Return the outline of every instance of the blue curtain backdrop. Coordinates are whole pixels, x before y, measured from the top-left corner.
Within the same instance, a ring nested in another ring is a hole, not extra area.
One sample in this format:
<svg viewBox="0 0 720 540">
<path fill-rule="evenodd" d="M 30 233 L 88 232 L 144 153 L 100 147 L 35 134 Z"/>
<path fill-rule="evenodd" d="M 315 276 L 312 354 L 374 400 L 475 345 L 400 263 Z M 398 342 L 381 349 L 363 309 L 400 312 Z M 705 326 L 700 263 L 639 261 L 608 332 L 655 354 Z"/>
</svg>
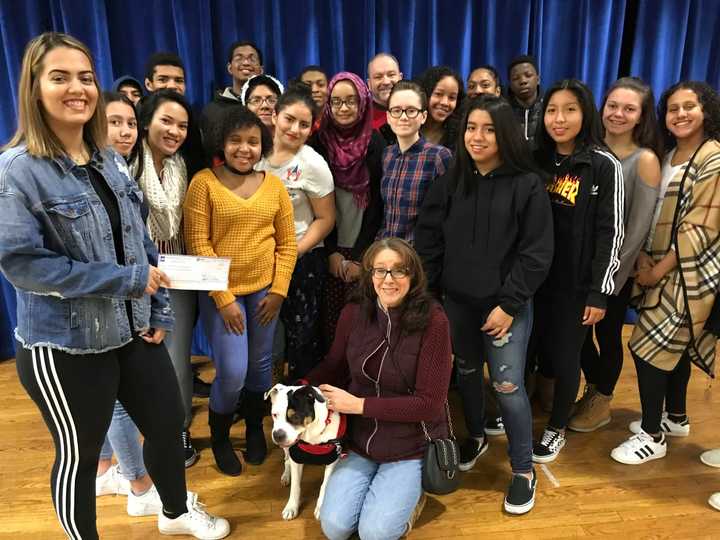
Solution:
<svg viewBox="0 0 720 540">
<path fill-rule="evenodd" d="M 35 35 L 50 30 L 69 32 L 88 44 L 94 54 L 100 80 L 105 88 L 119 75 L 130 74 L 142 80 L 145 59 L 153 52 L 161 50 L 176 52 L 185 60 L 189 99 L 198 107 L 208 102 L 214 90 L 230 83 L 226 68 L 228 44 L 239 38 L 256 42 L 264 54 L 265 71 L 285 81 L 307 64 L 320 64 L 333 73 L 345 68 L 365 76 L 367 60 L 377 52 L 390 51 L 398 57 L 405 77 L 413 77 L 432 64 L 449 64 L 465 77 L 473 66 L 488 63 L 497 66 L 506 80 L 504 67 L 515 55 L 529 53 L 537 56 L 543 87 L 562 77 L 575 76 L 587 82 L 599 100 L 606 86 L 619 76 L 633 74 L 650 82 L 656 93 L 682 78 L 704 79 L 718 88 L 720 75 L 720 0 L 355 0 L 0 0 L 0 73 L 0 142 L 8 140 L 15 128 L 16 88 L 24 45 Z M 4 281 L 0 301 L 0 358 L 14 355 L 10 329 L 14 327 L 14 296 Z"/>
</svg>

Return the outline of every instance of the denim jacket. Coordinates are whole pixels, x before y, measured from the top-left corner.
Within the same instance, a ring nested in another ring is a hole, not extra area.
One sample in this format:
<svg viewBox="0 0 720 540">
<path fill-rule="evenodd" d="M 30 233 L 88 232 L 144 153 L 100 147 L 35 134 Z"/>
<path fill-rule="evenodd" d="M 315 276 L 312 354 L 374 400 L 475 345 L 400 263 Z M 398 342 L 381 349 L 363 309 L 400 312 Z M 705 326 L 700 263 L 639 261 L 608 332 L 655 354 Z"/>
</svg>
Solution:
<svg viewBox="0 0 720 540">
<path fill-rule="evenodd" d="M 152 328 L 171 329 L 174 321 L 167 291 L 163 288 L 152 298 L 144 293 L 147 282 L 150 264 L 157 265 L 157 251 L 148 234 L 141 215 L 142 192 L 129 174 L 123 159 L 112 150 L 95 150 L 89 163 L 104 179 L 117 197 L 123 238 L 125 265 L 118 265 L 109 218 L 84 169 L 65 157 L 54 159 L 32 157 L 22 145 L 0 154 L 0 269 L 17 290 L 17 325 L 15 335 L 25 348 L 47 346 L 75 354 L 98 353 L 123 346 L 132 340 L 132 334 Z M 131 326 L 124 303 L 131 299 L 133 321 Z"/>
</svg>

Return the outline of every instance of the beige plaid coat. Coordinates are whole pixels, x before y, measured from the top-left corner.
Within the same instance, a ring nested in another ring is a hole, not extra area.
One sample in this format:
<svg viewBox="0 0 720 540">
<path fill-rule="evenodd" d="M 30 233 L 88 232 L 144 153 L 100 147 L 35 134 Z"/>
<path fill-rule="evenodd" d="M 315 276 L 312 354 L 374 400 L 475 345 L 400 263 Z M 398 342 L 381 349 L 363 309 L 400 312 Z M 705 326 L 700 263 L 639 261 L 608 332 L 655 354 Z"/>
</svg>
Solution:
<svg viewBox="0 0 720 540">
<path fill-rule="evenodd" d="M 670 249 L 674 249 L 673 235 L 677 232 L 680 264 L 653 287 L 636 287 L 633 296 L 639 317 L 628 346 L 638 356 L 661 370 L 672 371 L 686 350 L 691 360 L 707 373 L 714 373 L 716 337 L 703 329 L 720 287 L 720 181 L 720 143 L 712 139 L 701 148 L 690 167 L 680 199 L 680 208 L 675 232 L 672 227 L 683 169 L 671 180 L 664 198 L 650 253 L 657 263 Z M 685 283 L 683 290 L 680 271 Z"/>
</svg>

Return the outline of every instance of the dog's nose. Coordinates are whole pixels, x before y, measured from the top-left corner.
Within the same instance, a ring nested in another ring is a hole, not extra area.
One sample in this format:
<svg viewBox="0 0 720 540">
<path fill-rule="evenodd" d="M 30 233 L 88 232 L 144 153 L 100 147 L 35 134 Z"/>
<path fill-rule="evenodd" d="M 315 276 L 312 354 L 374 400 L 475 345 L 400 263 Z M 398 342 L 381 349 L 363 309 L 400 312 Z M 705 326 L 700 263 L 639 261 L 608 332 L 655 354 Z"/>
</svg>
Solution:
<svg viewBox="0 0 720 540">
<path fill-rule="evenodd" d="M 279 445 L 283 444 L 286 442 L 287 438 L 287 433 L 282 429 L 277 429 L 272 432 L 272 438 L 275 443 Z"/>
</svg>

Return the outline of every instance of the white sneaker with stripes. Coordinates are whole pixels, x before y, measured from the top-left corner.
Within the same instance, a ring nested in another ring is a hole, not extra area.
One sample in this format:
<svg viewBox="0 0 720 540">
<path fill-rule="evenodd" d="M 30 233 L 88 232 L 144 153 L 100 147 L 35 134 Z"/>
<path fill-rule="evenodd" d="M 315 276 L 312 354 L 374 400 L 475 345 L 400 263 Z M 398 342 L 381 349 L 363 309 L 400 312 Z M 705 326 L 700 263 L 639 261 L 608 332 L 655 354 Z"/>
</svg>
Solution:
<svg viewBox="0 0 720 540">
<path fill-rule="evenodd" d="M 688 416 L 684 421 L 678 423 L 670 420 L 667 412 L 663 412 L 660 424 L 661 431 L 666 435 L 676 437 L 685 437 L 689 436 L 690 430 L 690 425 Z M 636 434 L 642 431 L 642 417 L 641 419 L 631 422 L 628 427 L 631 432 Z"/>
<path fill-rule="evenodd" d="M 667 445 L 664 433 L 659 442 L 655 442 L 652 436 L 642 431 L 634 435 L 617 447 L 611 451 L 611 457 L 615 460 L 623 464 L 634 465 L 665 457 L 667 450 Z"/>
</svg>

